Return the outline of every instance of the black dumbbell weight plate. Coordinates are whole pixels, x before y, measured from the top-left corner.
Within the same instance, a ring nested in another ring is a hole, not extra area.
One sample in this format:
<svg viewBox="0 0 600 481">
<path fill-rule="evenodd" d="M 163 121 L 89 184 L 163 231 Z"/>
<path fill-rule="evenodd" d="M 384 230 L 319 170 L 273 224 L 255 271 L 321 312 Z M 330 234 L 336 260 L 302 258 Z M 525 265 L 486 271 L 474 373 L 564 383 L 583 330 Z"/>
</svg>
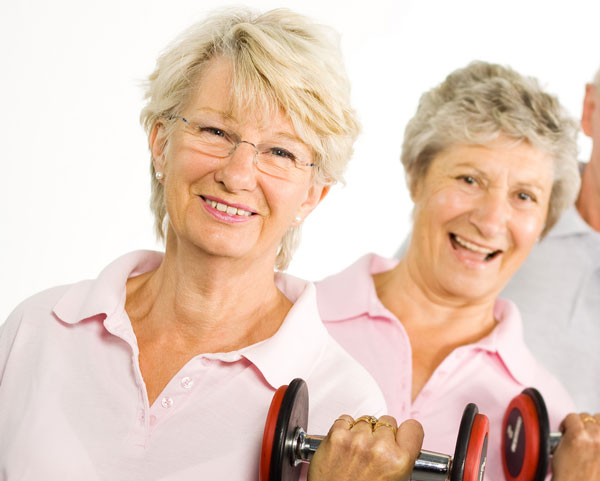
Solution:
<svg viewBox="0 0 600 481">
<path fill-rule="evenodd" d="M 471 431 L 475 417 L 478 412 L 477 406 L 472 403 L 468 403 L 464 410 L 459 429 L 453 460 L 450 481 L 462 481 L 465 467 L 465 462 Z"/>
<path fill-rule="evenodd" d="M 292 442 L 298 428 L 307 429 L 308 415 L 308 391 L 306 383 L 300 379 L 294 379 L 287 388 L 282 400 L 274 435 L 270 466 L 269 481 L 298 481 L 302 465 L 295 466 L 293 461 L 294 457 Z"/>
</svg>

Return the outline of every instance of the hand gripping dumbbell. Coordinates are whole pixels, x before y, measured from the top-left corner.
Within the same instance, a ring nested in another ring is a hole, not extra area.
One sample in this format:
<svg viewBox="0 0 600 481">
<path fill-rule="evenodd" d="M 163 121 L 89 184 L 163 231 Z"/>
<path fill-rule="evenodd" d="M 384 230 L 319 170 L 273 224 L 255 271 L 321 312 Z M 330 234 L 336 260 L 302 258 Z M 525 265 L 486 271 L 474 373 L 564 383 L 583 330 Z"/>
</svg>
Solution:
<svg viewBox="0 0 600 481">
<path fill-rule="evenodd" d="M 543 396 L 534 388 L 530 387 L 524 390 L 511 401 L 505 413 L 503 421 L 502 458 L 505 476 L 507 481 L 544 481 L 548 470 L 550 456 L 554 451 L 562 438 L 562 433 L 549 433 L 549 419 Z"/>
<path fill-rule="evenodd" d="M 309 463 L 325 436 L 310 435 L 306 433 L 308 417 L 308 391 L 306 383 L 301 379 L 295 379 L 287 386 L 282 386 L 275 392 L 269 410 L 264 431 L 260 464 L 260 481 L 298 481 L 302 463 Z M 423 450 L 417 458 L 410 479 L 421 481 L 482 481 L 486 460 L 489 421 L 485 415 L 479 414 L 476 405 L 471 403 L 466 406 L 461 421 L 454 457 Z"/>
</svg>

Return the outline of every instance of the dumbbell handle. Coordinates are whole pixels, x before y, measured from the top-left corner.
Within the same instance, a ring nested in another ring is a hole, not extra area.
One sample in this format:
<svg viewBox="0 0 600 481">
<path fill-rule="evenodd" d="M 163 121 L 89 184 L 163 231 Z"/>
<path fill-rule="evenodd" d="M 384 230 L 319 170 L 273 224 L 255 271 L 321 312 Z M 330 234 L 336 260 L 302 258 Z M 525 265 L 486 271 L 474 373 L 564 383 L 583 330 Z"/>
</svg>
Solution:
<svg viewBox="0 0 600 481">
<path fill-rule="evenodd" d="M 410 480 L 427 481 L 446 481 L 449 477 L 452 466 L 452 459 L 450 456 L 425 450 L 421 450 L 420 454 L 415 462 Z M 307 463 L 311 461 L 317 449 L 326 436 L 312 435 L 306 434 L 302 428 L 298 428 L 293 439 L 291 452 L 295 453 L 293 461 L 295 466 L 303 462 Z"/>
<path fill-rule="evenodd" d="M 550 453 L 554 453 L 555 449 L 556 449 L 562 438 L 562 433 L 558 432 L 553 432 L 549 434 L 550 446 Z"/>
</svg>

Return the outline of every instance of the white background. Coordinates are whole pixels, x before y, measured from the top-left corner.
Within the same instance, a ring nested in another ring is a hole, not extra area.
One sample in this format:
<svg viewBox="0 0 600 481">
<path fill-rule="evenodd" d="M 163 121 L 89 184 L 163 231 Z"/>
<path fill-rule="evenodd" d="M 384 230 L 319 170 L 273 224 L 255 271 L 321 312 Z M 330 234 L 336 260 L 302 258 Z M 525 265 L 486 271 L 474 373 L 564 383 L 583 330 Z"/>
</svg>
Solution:
<svg viewBox="0 0 600 481">
<path fill-rule="evenodd" d="M 113 259 L 130 250 L 142 248 L 160 249 L 153 236 L 153 224 L 149 209 L 149 159 L 145 136 L 137 118 L 142 105 L 141 81 L 153 70 L 156 57 L 171 39 L 185 27 L 222 3 L 212 0 L 104 0 L 98 3 L 85 0 L 23 0 L 12 2 L 1 0 L 0 17 L 0 166 L 0 324 L 23 298 L 48 287 L 93 277 Z M 335 27 L 341 34 L 345 60 L 353 85 L 353 100 L 364 127 L 347 174 L 347 187 L 336 187 L 305 224 L 303 242 L 288 271 L 304 278 L 317 279 L 338 271 L 369 250 L 391 256 L 409 229 L 411 209 L 398 159 L 405 123 L 413 114 L 421 93 L 441 81 L 450 72 L 476 58 L 510 65 L 523 73 L 537 76 L 549 90 L 559 95 L 572 114 L 578 117 L 585 84 L 600 65 L 600 1 L 505 0 L 501 1 L 471 0 L 381 0 L 329 2 L 322 0 L 256 0 L 249 5 L 263 10 L 284 5 Z M 582 136 L 580 156 L 589 157 L 590 144 Z"/>
</svg>

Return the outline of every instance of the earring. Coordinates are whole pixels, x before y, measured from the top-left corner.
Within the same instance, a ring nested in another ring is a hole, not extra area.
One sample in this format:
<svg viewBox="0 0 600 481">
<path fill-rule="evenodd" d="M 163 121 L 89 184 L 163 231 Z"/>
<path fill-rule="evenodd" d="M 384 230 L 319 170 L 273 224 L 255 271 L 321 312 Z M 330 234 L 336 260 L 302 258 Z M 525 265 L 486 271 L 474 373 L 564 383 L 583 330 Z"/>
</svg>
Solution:
<svg viewBox="0 0 600 481">
<path fill-rule="evenodd" d="M 301 217 L 297 216 L 295 219 L 296 222 L 300 223 L 302 219 Z"/>
<path fill-rule="evenodd" d="M 164 176 L 162 172 L 158 171 L 155 174 L 155 178 L 160 181 L 161 180 L 162 180 Z"/>
</svg>

